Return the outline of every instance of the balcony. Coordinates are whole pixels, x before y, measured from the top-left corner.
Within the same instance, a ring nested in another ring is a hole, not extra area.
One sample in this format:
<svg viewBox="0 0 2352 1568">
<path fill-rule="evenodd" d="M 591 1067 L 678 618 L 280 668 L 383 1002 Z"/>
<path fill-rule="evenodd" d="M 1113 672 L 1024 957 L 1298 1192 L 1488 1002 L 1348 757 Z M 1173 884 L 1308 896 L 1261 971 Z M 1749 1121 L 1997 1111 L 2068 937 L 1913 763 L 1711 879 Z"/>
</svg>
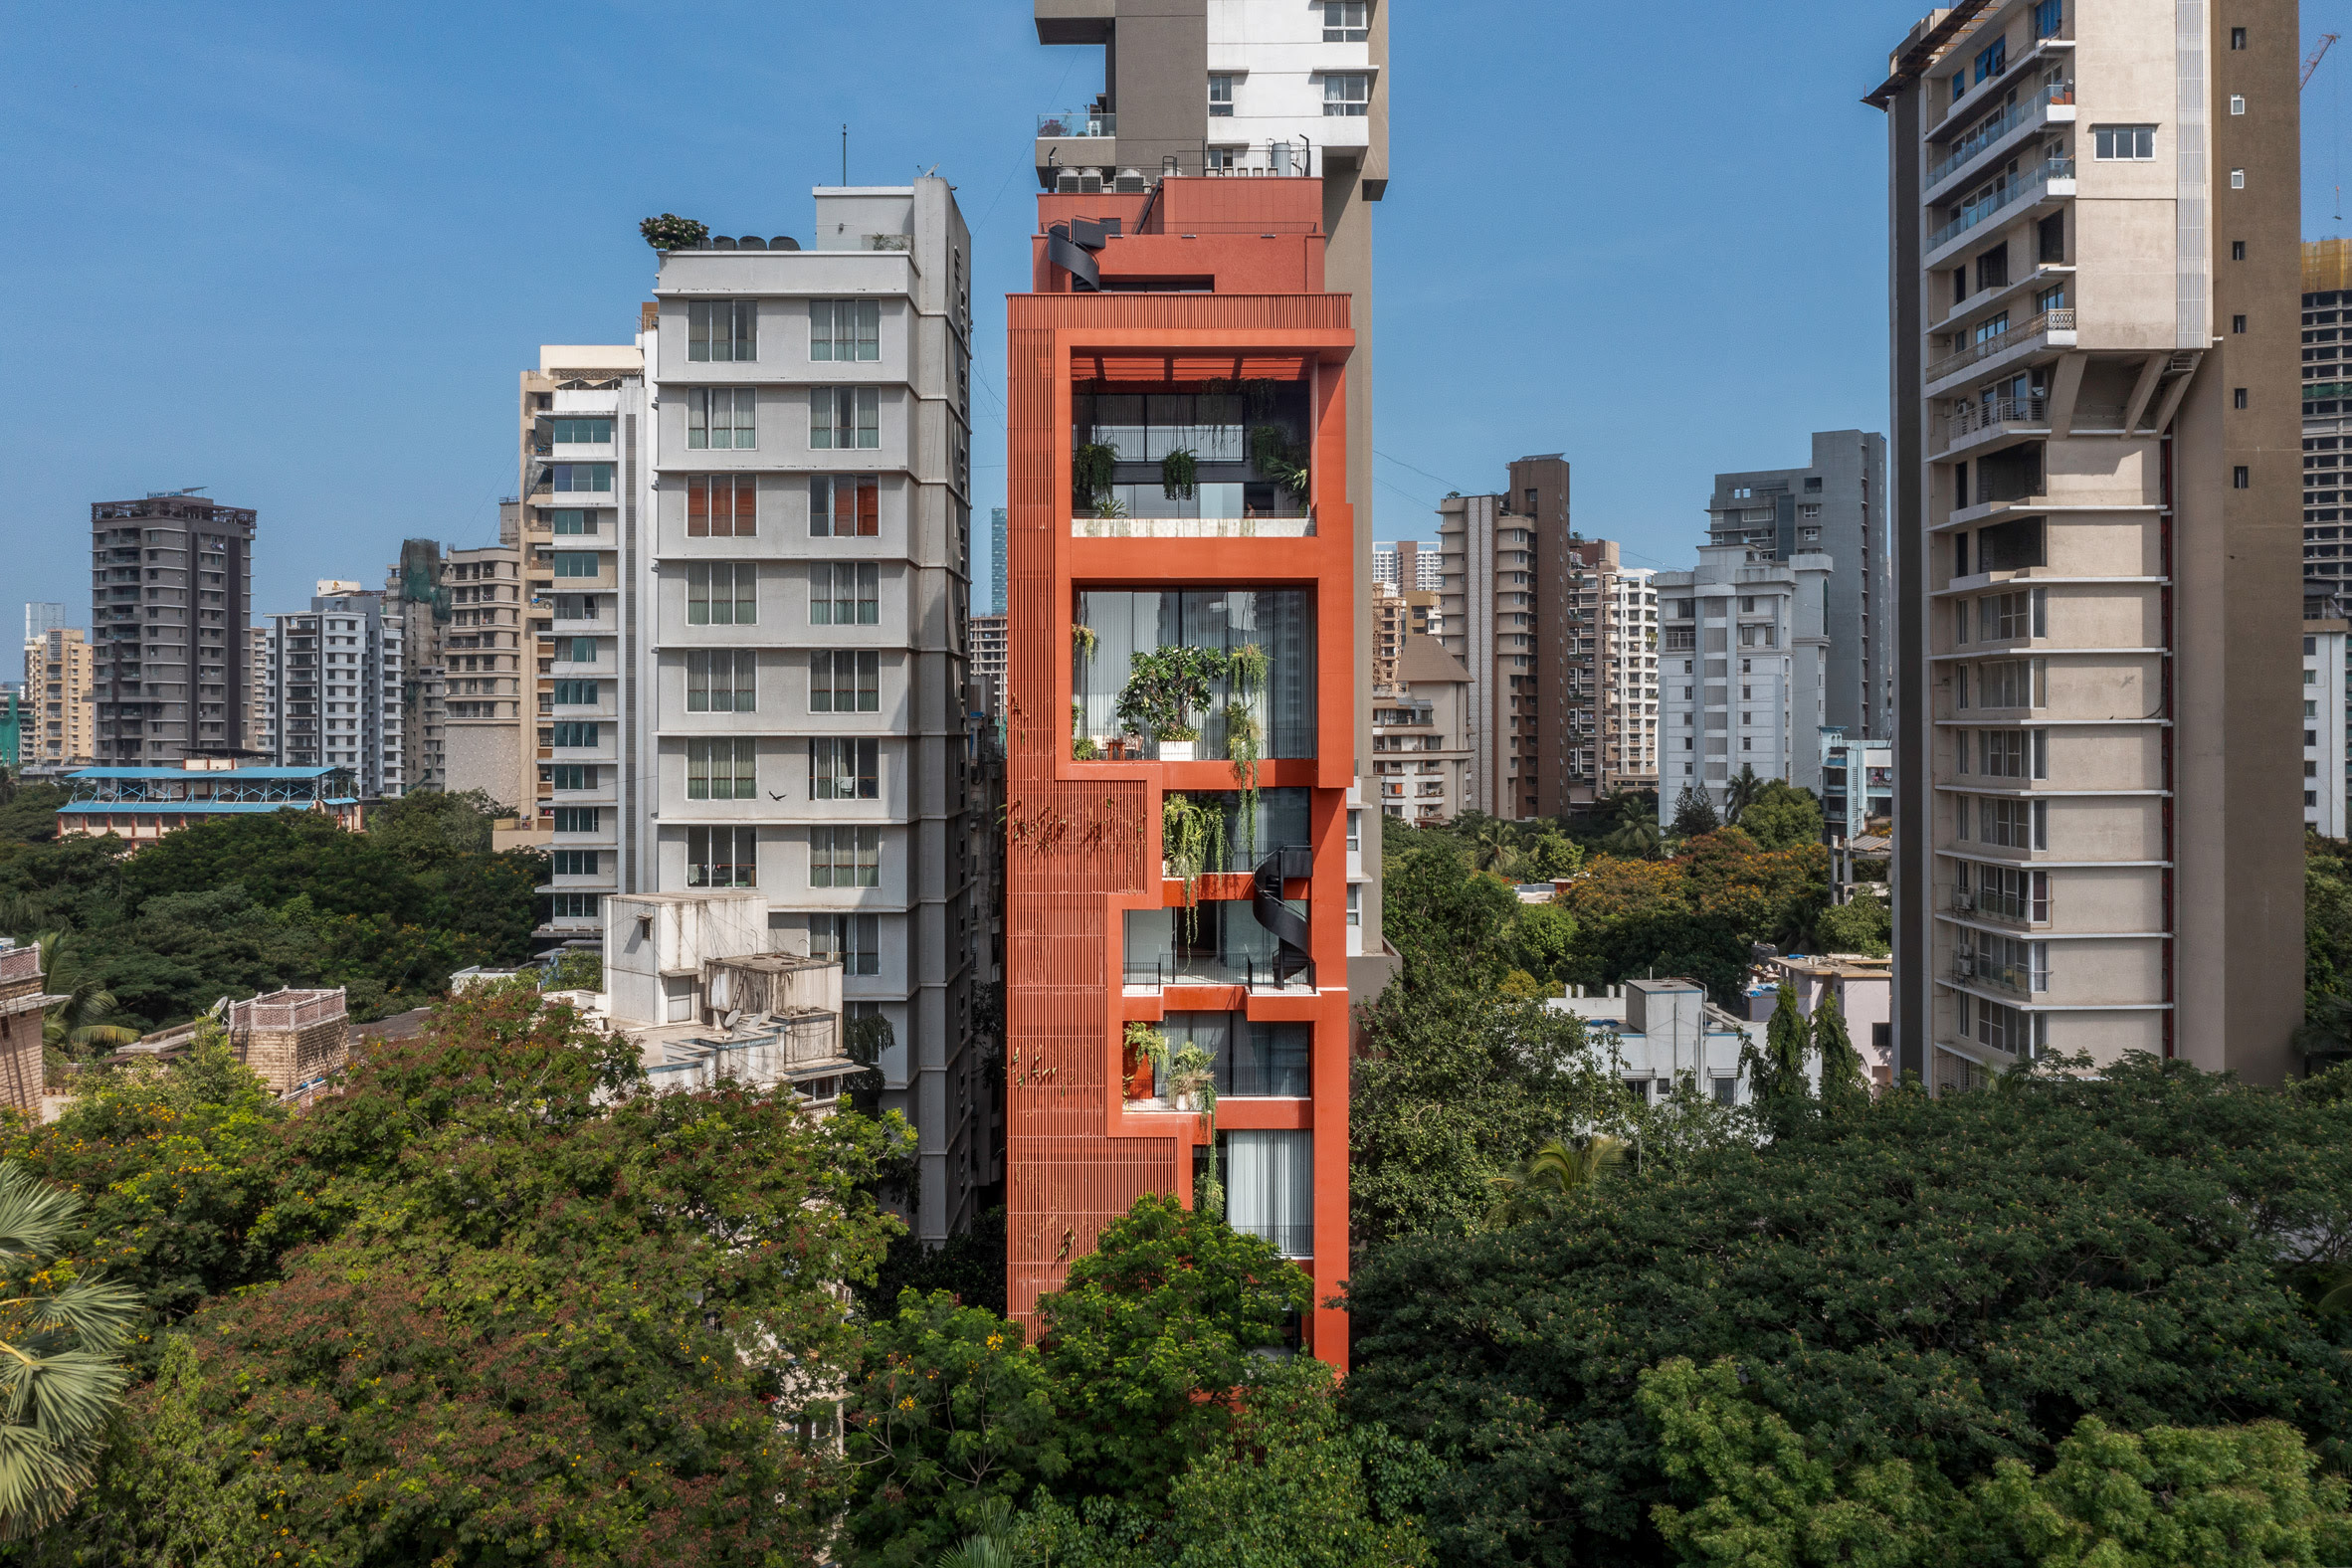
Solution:
<svg viewBox="0 0 2352 1568">
<path fill-rule="evenodd" d="M 1928 235 L 1922 266 L 1933 267 L 1940 258 L 1937 254 L 1967 233 L 2002 214 L 2043 199 L 2043 195 L 2069 196 L 2074 194 L 2075 163 L 2072 158 L 2053 158 L 2026 172 L 1977 201 L 1964 204 L 1952 221 Z"/>
<path fill-rule="evenodd" d="M 1299 538 L 1315 536 L 1315 522 L 1311 514 L 1294 516 L 1195 517 L 1074 516 L 1071 527 L 1073 538 Z"/>
<path fill-rule="evenodd" d="M 2033 396 L 2024 398 L 1991 398 L 1963 403 L 1946 421 L 1946 442 L 1943 455 L 1947 456 L 1987 444 L 2003 435 L 2048 433 L 2047 397 Z"/>
<path fill-rule="evenodd" d="M 1955 954 L 1953 962 L 1953 980 L 1997 990 L 2025 1000 L 2049 990 L 2050 970 L 2028 964 L 1997 960 L 1987 955 L 1962 951 Z"/>
<path fill-rule="evenodd" d="M 1964 370 L 2040 340 L 2049 346 L 2065 347 L 2074 345 L 2075 312 L 2071 306 L 2049 309 L 1985 337 L 1967 347 L 1928 364 L 1923 379 L 1930 385 Z"/>
<path fill-rule="evenodd" d="M 1092 110 L 1042 112 L 1037 117 L 1037 139 L 1106 139 L 1115 137 L 1115 114 Z"/>
<path fill-rule="evenodd" d="M 1949 155 L 1929 167 L 1923 189 L 1931 200 L 1937 187 L 2025 125 L 2072 119 L 2073 82 L 2063 78 L 2045 82 L 2039 92 L 2025 97 L 1998 116 L 1976 127 L 1957 143 Z M 2063 112 L 2050 113 L 2054 107 Z"/>
<path fill-rule="evenodd" d="M 1310 961 L 1286 979 L 1277 978 L 1274 959 L 1253 955 L 1227 960 L 1207 955 L 1192 957 L 1181 955 L 1142 962 L 1129 962 L 1122 966 L 1123 988 L 1130 993 L 1158 993 L 1171 986 L 1243 987 L 1253 993 L 1313 992 L 1316 988 L 1314 962 Z"/>
</svg>

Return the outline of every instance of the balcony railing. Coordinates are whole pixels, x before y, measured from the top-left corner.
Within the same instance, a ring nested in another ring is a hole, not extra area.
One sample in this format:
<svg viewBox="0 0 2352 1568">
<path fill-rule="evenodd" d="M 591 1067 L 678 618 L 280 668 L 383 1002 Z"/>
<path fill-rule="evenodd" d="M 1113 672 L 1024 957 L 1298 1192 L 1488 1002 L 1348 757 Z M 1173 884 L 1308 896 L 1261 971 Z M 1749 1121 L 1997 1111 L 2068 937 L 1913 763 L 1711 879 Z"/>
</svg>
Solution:
<svg viewBox="0 0 2352 1568">
<path fill-rule="evenodd" d="M 1041 112 L 1037 118 L 1037 138 L 1115 138 L 1115 113 L 1088 111 Z"/>
<path fill-rule="evenodd" d="M 1316 989 L 1315 970 L 1311 960 L 1287 982 L 1277 979 L 1273 959 L 1249 956 L 1232 961 L 1212 958 L 1158 959 L 1146 964 L 1126 963 L 1122 969 L 1122 985 L 1128 989 L 1158 992 L 1170 986 L 1243 986 L 1251 992 Z"/>
<path fill-rule="evenodd" d="M 1931 188 L 1994 143 L 2031 118 L 2039 115 L 2047 104 L 2072 104 L 2074 84 L 2069 80 L 2047 81 L 2040 95 L 2023 98 L 2001 114 L 1981 124 L 1961 139 L 1946 158 L 1930 167 L 1925 184 Z"/>
<path fill-rule="evenodd" d="M 1954 979 L 1989 986 L 2024 998 L 2049 990 L 2050 970 L 2028 964 L 2000 962 L 1981 954 L 1964 952 L 1957 953 L 1954 960 Z"/>
<path fill-rule="evenodd" d="M 1074 517 L 1071 530 L 1074 537 L 1108 538 L 1298 538 L 1315 536 L 1315 524 L 1312 515 L 1228 518 L 1172 517 Z"/>
<path fill-rule="evenodd" d="M 1999 213 L 2023 201 L 2036 199 L 2051 180 L 2074 178 L 2074 160 L 2067 158 L 2052 158 L 1977 201 L 1963 205 L 1953 221 L 1930 234 L 1925 249 L 1932 252 Z"/>
<path fill-rule="evenodd" d="M 1962 404 L 1947 422 L 1947 440 L 1956 441 L 1970 434 L 2012 424 L 2038 426 L 2047 424 L 2047 397 L 2031 396 L 2024 398 L 1996 398 Z"/>
<path fill-rule="evenodd" d="M 2072 307 L 2059 307 L 2047 310 L 1985 337 L 1962 349 L 1930 363 L 1925 372 L 1925 379 L 1931 382 L 1955 373 L 1971 364 L 1994 356 L 2015 345 L 2039 334 L 2054 331 L 2074 331 L 2076 314 Z"/>
</svg>

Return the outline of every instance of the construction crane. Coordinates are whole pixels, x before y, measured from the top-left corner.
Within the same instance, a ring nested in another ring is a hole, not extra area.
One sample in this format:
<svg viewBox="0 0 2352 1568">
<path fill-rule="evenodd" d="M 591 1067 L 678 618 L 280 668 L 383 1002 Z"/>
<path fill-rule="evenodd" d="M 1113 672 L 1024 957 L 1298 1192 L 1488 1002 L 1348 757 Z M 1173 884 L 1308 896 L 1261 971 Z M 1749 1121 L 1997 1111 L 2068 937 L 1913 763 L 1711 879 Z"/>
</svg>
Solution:
<svg viewBox="0 0 2352 1568">
<path fill-rule="evenodd" d="M 2321 35 L 2315 48 L 2303 62 L 2301 67 L 2299 89 L 2307 87 L 2309 81 L 2331 46 L 2340 36 L 2332 32 Z"/>
</svg>

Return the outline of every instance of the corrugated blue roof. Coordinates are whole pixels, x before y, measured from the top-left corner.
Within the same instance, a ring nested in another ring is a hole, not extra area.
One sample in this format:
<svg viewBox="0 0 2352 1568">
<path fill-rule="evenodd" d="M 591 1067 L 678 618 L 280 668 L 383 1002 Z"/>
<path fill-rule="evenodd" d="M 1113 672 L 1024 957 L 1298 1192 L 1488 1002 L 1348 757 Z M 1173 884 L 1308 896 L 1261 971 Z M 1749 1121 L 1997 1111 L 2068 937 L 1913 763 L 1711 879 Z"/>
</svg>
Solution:
<svg viewBox="0 0 2352 1568">
<path fill-rule="evenodd" d="M 109 815 L 118 813 L 175 814 L 261 813 L 282 810 L 302 810 L 314 804 L 346 806 L 359 804 L 355 797 L 318 800 L 256 802 L 189 801 L 152 801 L 73 802 L 57 808 L 61 814 Z"/>
<path fill-rule="evenodd" d="M 164 779 L 198 781 L 210 780 L 293 779 L 309 779 L 340 771 L 349 772 L 349 768 L 323 767 L 283 768 L 279 767 L 246 767 L 223 770 L 191 770 L 174 767 L 104 767 L 79 770 L 68 775 L 68 779 Z"/>
</svg>

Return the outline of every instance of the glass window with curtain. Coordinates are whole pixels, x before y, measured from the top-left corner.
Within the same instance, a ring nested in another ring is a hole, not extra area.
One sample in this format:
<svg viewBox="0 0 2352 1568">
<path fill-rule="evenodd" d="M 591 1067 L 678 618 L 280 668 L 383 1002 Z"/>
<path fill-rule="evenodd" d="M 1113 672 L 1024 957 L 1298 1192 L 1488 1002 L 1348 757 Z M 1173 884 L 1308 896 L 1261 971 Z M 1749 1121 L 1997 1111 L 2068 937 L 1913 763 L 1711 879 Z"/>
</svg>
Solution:
<svg viewBox="0 0 2352 1568">
<path fill-rule="evenodd" d="M 810 447 L 815 450 L 879 449 L 879 390 L 871 387 L 842 387 L 820 386 L 809 388 L 811 416 Z"/>
<path fill-rule="evenodd" d="M 748 625 L 756 623 L 755 597 L 756 565 L 750 562 L 692 562 L 687 567 L 687 620 L 689 625 Z"/>
<path fill-rule="evenodd" d="M 879 301 L 850 299 L 836 300 L 814 299 L 809 302 L 811 331 L 810 359 L 821 362 L 879 361 Z"/>
<path fill-rule="evenodd" d="M 748 737 L 689 739 L 686 742 L 687 800 L 756 800 L 756 743 Z"/>
<path fill-rule="evenodd" d="M 692 388 L 687 393 L 687 449 L 751 449 L 756 447 L 756 394 L 754 388 Z"/>
<path fill-rule="evenodd" d="M 599 657 L 599 642 L 593 638 L 574 637 L 562 641 L 559 645 L 567 650 L 567 662 L 591 664 L 596 663 Z"/>
<path fill-rule="evenodd" d="M 845 976 L 873 976 L 879 974 L 879 916 L 870 914 L 836 914 L 814 913 L 806 916 L 810 957 L 838 959 L 842 964 Z"/>
<path fill-rule="evenodd" d="M 812 887 L 871 887 L 879 885 L 880 829 L 867 827 L 811 827 L 810 883 Z"/>
<path fill-rule="evenodd" d="M 751 300 L 697 300 L 688 303 L 688 362 L 747 362 L 756 359 L 756 302 Z"/>
<path fill-rule="evenodd" d="M 687 831 L 687 886 L 692 887 L 756 887 L 756 830 L 748 826 L 691 827 Z"/>
<path fill-rule="evenodd" d="M 555 508 L 550 513 L 552 530 L 555 535 L 585 535 L 599 532 L 599 514 L 593 510 L 581 508 Z"/>
<path fill-rule="evenodd" d="M 594 705 L 598 703 L 600 683 L 592 680 L 558 680 L 553 683 L 552 699 L 553 705 Z"/>
<path fill-rule="evenodd" d="M 810 740 L 811 799 L 825 801 L 879 798 L 878 741 L 843 737 L 815 737 Z"/>
<path fill-rule="evenodd" d="M 688 475 L 686 481 L 687 502 L 686 531 L 688 537 L 748 537 L 756 535 L 756 485 L 753 475 Z"/>
<path fill-rule="evenodd" d="M 1219 1134 L 1225 1170 L 1226 1218 L 1234 1230 L 1263 1238 L 1287 1258 L 1309 1258 L 1314 1254 L 1312 1132 L 1303 1130 L 1237 1130 Z"/>
<path fill-rule="evenodd" d="M 756 710 L 756 653 L 746 650 L 689 651 L 686 656 L 687 710 L 691 712 L 750 712 Z"/>
<path fill-rule="evenodd" d="M 811 655 L 810 710 L 817 712 L 874 712 L 879 710 L 879 655 L 873 652 L 819 651 Z"/>
<path fill-rule="evenodd" d="M 1244 711 L 1258 729 L 1260 755 L 1267 759 L 1311 758 L 1315 755 L 1315 619 L 1311 593 L 1300 588 L 1167 591 L 1094 591 L 1078 594 L 1078 620 L 1096 634 L 1092 651 L 1077 651 L 1075 679 L 1080 732 L 1102 743 L 1120 733 L 1115 710 L 1136 654 L 1170 646 L 1209 647 L 1227 654 L 1248 645 L 1265 651 L 1268 669 L 1264 685 L 1249 697 Z M 1233 683 L 1230 676 L 1213 684 L 1209 712 L 1192 715 L 1202 730 L 1195 755 L 1208 760 L 1231 756 Z"/>
<path fill-rule="evenodd" d="M 872 562 L 820 562 L 811 564 L 810 625 L 817 626 L 877 625 L 879 621 L 879 566 Z"/>
<path fill-rule="evenodd" d="M 879 477 L 875 475 L 814 476 L 810 482 L 810 536 L 815 537 L 876 536 L 879 532 Z"/>
<path fill-rule="evenodd" d="M 561 578 L 593 577 L 598 575 L 600 556 L 594 551 L 554 551 L 552 558 L 553 576 Z"/>
<path fill-rule="evenodd" d="M 1250 1020 L 1243 1012 L 1169 1012 L 1158 1026 L 1173 1048 L 1188 1044 L 1200 1047 L 1212 1059 L 1219 1094 L 1234 1097 L 1308 1097 L 1311 1025 L 1306 1022 Z"/>
<path fill-rule="evenodd" d="M 549 465 L 551 489 L 558 492 L 611 492 L 614 488 L 614 464 L 562 464 Z"/>
<path fill-rule="evenodd" d="M 559 418 L 551 421 L 551 438 L 554 443 L 568 445 L 592 444 L 607 445 L 612 443 L 614 421 L 610 418 Z"/>
</svg>

